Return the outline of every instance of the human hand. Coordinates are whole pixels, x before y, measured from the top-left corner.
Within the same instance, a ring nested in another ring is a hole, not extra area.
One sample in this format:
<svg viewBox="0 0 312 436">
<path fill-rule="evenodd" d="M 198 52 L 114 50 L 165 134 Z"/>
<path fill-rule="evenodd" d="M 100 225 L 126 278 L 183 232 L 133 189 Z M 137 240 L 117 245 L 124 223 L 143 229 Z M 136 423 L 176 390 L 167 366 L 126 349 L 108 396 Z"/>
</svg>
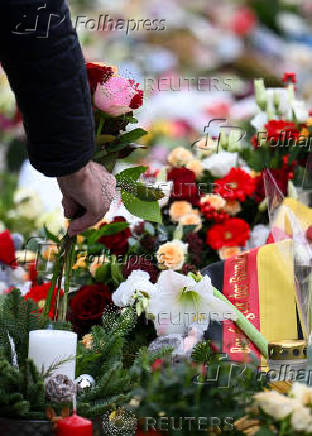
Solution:
<svg viewBox="0 0 312 436">
<path fill-rule="evenodd" d="M 106 169 L 99 164 L 90 161 L 84 168 L 70 175 L 58 178 L 58 183 L 63 195 L 63 201 L 64 215 L 68 218 L 74 218 L 77 213 L 82 207 L 85 212 L 83 216 L 74 219 L 70 222 L 68 230 L 69 236 L 74 236 L 84 231 L 89 227 L 95 224 L 102 219 L 108 210 L 116 192 L 116 181 L 114 176 L 106 171 Z"/>
</svg>

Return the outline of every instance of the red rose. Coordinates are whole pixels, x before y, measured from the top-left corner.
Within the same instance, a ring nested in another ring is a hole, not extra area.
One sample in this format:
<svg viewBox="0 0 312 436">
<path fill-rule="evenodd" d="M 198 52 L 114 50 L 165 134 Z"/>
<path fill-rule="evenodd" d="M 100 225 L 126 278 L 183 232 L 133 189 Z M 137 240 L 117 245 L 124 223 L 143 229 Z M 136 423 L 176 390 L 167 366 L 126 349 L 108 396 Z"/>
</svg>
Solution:
<svg viewBox="0 0 312 436">
<path fill-rule="evenodd" d="M 96 321 L 100 320 L 104 311 L 105 307 L 111 303 L 111 293 L 109 289 L 106 285 L 102 284 L 94 284 L 81 287 L 77 292 L 70 302 L 70 306 L 74 321 Z"/>
<path fill-rule="evenodd" d="M 265 126 L 267 133 L 267 142 L 272 146 L 285 146 L 289 143 L 296 143 L 298 140 L 300 134 L 296 126 L 293 122 L 280 120 L 270 120 Z"/>
<path fill-rule="evenodd" d="M 215 192 L 220 195 L 225 199 L 229 201 L 233 201 L 237 200 L 243 202 L 245 201 L 246 197 L 250 196 L 254 193 L 255 189 L 255 180 L 246 172 L 240 168 L 232 168 L 230 172 L 224 177 L 220 179 L 216 180 L 216 185 Z"/>
<path fill-rule="evenodd" d="M 228 220 L 222 224 L 217 224 L 211 227 L 207 232 L 206 240 L 207 244 L 213 248 L 214 250 L 218 250 L 225 246 L 244 246 L 248 239 L 250 235 L 250 230 L 249 225 L 246 221 L 237 218 L 233 218 Z"/>
<path fill-rule="evenodd" d="M 183 167 L 179 168 L 172 168 L 168 173 L 168 181 L 173 181 L 173 187 L 171 195 L 171 198 L 175 200 L 184 200 L 189 201 L 194 204 L 194 205 L 198 203 L 199 198 L 198 193 L 196 182 L 196 176 L 194 172 L 186 168 Z"/>
<path fill-rule="evenodd" d="M 133 271 L 138 269 L 146 272 L 149 274 L 151 282 L 156 283 L 159 273 L 158 269 L 155 267 L 151 261 L 139 255 L 135 255 L 130 257 L 127 262 L 124 266 L 123 270 L 123 274 L 125 278 L 128 278 Z"/>
<path fill-rule="evenodd" d="M 25 300 L 31 299 L 35 302 L 38 303 L 39 308 L 39 312 L 40 314 L 43 310 L 44 304 L 47 298 L 51 283 L 49 282 L 50 283 L 45 283 L 41 285 L 33 286 L 24 297 Z M 54 315 L 56 301 L 57 293 L 57 288 L 55 288 L 53 293 L 52 300 L 49 313 L 49 317 L 52 319 Z M 64 294 L 62 289 L 60 293 L 61 298 Z"/>
<path fill-rule="evenodd" d="M 130 103 L 130 108 L 134 110 L 137 109 L 143 105 L 144 95 L 144 91 L 139 89 L 140 84 L 139 83 L 135 83 L 135 81 L 131 80 L 129 80 L 130 83 L 133 87 L 137 93 L 132 99 Z"/>
<path fill-rule="evenodd" d="M 129 244 L 128 241 L 131 234 L 129 227 L 115 234 L 111 235 L 101 236 L 98 242 L 106 246 L 110 250 L 112 254 L 117 255 L 125 255 L 129 248 Z M 112 223 L 119 222 L 126 222 L 125 217 L 116 216 L 112 222 Z M 100 227 L 108 225 L 107 223 L 103 223 Z"/>
<path fill-rule="evenodd" d="M 112 68 L 108 66 L 102 65 L 98 63 L 95 63 L 89 62 L 86 64 L 88 79 L 90 86 L 91 91 L 94 92 L 98 84 L 107 81 L 113 74 L 114 73 Z"/>
</svg>

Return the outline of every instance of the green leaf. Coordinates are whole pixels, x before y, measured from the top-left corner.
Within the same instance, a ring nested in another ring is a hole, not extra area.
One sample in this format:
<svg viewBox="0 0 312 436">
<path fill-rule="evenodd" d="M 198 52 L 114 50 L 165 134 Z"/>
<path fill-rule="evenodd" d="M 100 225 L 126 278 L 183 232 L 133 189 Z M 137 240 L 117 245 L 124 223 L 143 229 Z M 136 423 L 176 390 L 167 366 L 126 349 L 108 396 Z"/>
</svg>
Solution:
<svg viewBox="0 0 312 436">
<path fill-rule="evenodd" d="M 45 224 L 44 227 L 44 233 L 46 238 L 56 243 L 56 244 L 60 244 L 60 239 L 55 235 L 51 232 L 49 230 Z"/>
<path fill-rule="evenodd" d="M 268 428 L 267 427 L 263 427 L 254 435 L 257 436 L 271 436 L 275 434 L 275 433 Z"/>
<path fill-rule="evenodd" d="M 111 264 L 107 263 L 106 263 L 97 268 L 95 278 L 97 282 L 101 283 L 105 283 L 109 280 L 111 273 Z"/>
<path fill-rule="evenodd" d="M 132 181 L 133 182 L 137 181 L 140 177 L 140 176 L 146 172 L 147 168 L 148 167 L 139 166 L 135 167 L 128 168 L 119 173 L 115 176 L 118 184 L 120 183 L 120 184 Z"/>
<path fill-rule="evenodd" d="M 115 286 L 118 287 L 125 279 L 122 273 L 120 264 L 117 261 L 117 260 L 116 256 L 112 256 L 111 271 L 111 276 Z"/>
<path fill-rule="evenodd" d="M 119 138 L 119 142 L 123 144 L 134 142 L 138 140 L 140 138 L 148 133 L 148 132 L 141 128 L 138 128 L 126 133 Z"/>
<path fill-rule="evenodd" d="M 143 201 L 136 197 L 132 193 L 121 191 L 121 197 L 123 202 L 128 211 L 132 214 L 144 220 L 162 223 L 162 218 L 160 209 L 158 201 L 151 201 L 149 202 Z"/>
<path fill-rule="evenodd" d="M 102 236 L 108 236 L 116 234 L 126 229 L 130 225 L 126 222 L 118 222 L 114 223 L 108 224 L 95 231 L 94 232 L 88 239 L 88 245 L 92 245 L 93 244 Z"/>
</svg>

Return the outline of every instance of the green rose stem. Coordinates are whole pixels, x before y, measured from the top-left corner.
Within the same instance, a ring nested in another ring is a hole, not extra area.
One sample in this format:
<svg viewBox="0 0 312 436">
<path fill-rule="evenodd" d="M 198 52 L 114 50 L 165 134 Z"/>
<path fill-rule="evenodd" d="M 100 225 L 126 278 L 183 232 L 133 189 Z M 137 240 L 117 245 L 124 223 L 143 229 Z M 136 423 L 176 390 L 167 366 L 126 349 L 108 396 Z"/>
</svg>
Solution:
<svg viewBox="0 0 312 436">
<path fill-rule="evenodd" d="M 268 341 L 264 337 L 247 319 L 224 295 L 215 288 L 213 290 L 214 296 L 223 301 L 227 303 L 234 312 L 236 316 L 236 323 L 239 328 L 245 333 L 258 349 L 265 358 L 268 358 Z"/>
<path fill-rule="evenodd" d="M 65 271 L 64 290 L 64 294 L 62 302 L 62 307 L 60 319 L 65 322 L 66 320 L 69 287 L 73 264 L 75 257 L 74 243 L 76 239 L 75 237 L 69 237 L 67 233 L 60 242 L 60 246 L 53 269 L 53 274 L 50 287 L 49 289 L 42 316 L 46 321 L 48 319 L 53 297 L 55 286 L 57 289 L 57 295 L 56 308 L 53 316 L 53 320 L 56 321 L 59 313 L 60 294 L 62 283 L 63 274 Z"/>
</svg>

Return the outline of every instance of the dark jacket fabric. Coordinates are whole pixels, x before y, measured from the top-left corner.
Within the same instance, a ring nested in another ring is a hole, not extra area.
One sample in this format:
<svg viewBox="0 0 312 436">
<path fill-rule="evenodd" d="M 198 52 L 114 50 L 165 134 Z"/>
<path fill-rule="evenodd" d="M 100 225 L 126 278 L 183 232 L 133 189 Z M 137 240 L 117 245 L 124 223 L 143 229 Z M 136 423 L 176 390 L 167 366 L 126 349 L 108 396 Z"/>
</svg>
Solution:
<svg viewBox="0 0 312 436">
<path fill-rule="evenodd" d="M 88 84 L 85 63 L 75 30 L 73 29 L 68 7 L 64 0 L 0 0 L 0 61 L 7 75 L 17 100 L 18 106 L 23 116 L 25 129 L 27 135 L 28 151 L 30 162 L 37 170 L 48 176 L 55 177 L 67 175 L 80 169 L 92 158 L 95 145 L 94 125 L 90 92 Z"/>
</svg>

